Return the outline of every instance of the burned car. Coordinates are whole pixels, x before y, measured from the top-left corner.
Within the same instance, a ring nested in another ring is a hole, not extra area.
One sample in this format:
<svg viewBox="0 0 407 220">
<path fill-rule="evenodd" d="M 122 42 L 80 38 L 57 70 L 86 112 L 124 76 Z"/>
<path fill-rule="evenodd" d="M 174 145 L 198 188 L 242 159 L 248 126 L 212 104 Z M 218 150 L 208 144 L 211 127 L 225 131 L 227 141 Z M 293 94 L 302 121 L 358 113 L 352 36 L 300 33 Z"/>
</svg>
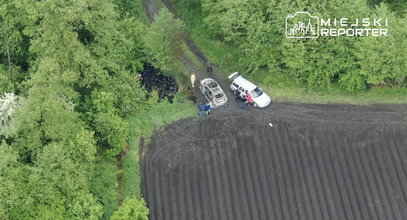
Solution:
<svg viewBox="0 0 407 220">
<path fill-rule="evenodd" d="M 201 92 L 205 97 L 210 104 L 214 108 L 224 105 L 227 103 L 227 99 L 226 95 L 222 89 L 219 85 L 214 79 L 210 78 L 206 78 L 202 80 L 201 79 L 199 88 Z"/>
</svg>

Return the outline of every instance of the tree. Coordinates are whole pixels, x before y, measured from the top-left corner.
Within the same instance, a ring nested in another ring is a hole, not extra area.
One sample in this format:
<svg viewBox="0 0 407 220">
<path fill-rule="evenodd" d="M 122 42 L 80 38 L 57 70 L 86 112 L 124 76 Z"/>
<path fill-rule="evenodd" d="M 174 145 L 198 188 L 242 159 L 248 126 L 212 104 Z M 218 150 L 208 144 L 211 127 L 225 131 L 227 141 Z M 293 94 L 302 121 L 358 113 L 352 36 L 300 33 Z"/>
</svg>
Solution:
<svg viewBox="0 0 407 220">
<path fill-rule="evenodd" d="M 13 93 L 13 87 L 10 79 L 7 75 L 6 71 L 4 71 L 3 66 L 4 65 L 0 64 L 0 95 L 2 95 L 6 93 Z"/>
<path fill-rule="evenodd" d="M 165 71 L 170 71 L 174 69 L 174 66 L 176 66 L 178 55 L 181 49 L 183 36 L 184 36 L 184 23 L 180 20 L 178 18 L 174 18 L 174 15 L 165 8 L 162 8 L 159 12 L 154 21 L 148 29 L 144 37 L 146 52 L 151 58 L 151 59 L 155 65 Z"/>
<path fill-rule="evenodd" d="M 0 57 L 5 56 L 4 63 L 0 63 L 1 64 L 6 64 L 7 68 L 8 75 L 9 81 L 15 83 L 17 78 L 21 82 L 20 69 L 21 68 L 27 71 L 28 57 L 28 53 L 29 41 L 27 37 L 23 32 L 26 25 L 25 21 L 29 20 L 26 15 L 25 11 L 20 8 L 18 1 L 0 0 Z"/>
<path fill-rule="evenodd" d="M 92 170 L 92 163 L 94 160 L 95 147 L 92 138 L 88 132 L 81 132 L 77 137 L 76 142 L 64 143 L 51 143 L 43 148 L 31 170 L 29 178 L 29 186 L 30 191 L 29 195 L 34 202 L 33 206 L 26 211 L 31 212 L 30 216 L 35 216 L 39 219 L 98 219 L 101 215 L 101 208 L 89 190 L 89 177 Z"/>
<path fill-rule="evenodd" d="M 12 93 L 5 93 L 4 95 L 0 96 L 0 136 L 9 137 L 12 132 L 14 131 L 14 127 L 11 123 L 11 119 L 16 108 L 20 107 L 22 100 L 20 97 Z"/>
<path fill-rule="evenodd" d="M 106 153 L 109 155 L 115 156 L 119 154 L 126 147 L 128 138 L 128 131 L 129 127 L 127 123 L 122 119 L 119 116 L 107 113 L 100 113 L 96 115 L 94 123 L 95 128 L 96 132 L 96 137 L 100 146 L 107 150 Z"/>
<path fill-rule="evenodd" d="M 137 200 L 133 198 L 127 198 L 119 208 L 113 215 L 110 220 L 148 220 L 148 217 L 149 211 L 145 204 L 144 200 Z"/>
<path fill-rule="evenodd" d="M 21 210 L 17 210 L 25 204 L 27 200 L 23 200 L 24 196 L 28 194 L 24 183 L 25 174 L 26 170 L 22 165 L 18 163 L 18 154 L 11 147 L 4 143 L 0 144 L 0 215 L 2 219 L 12 219 Z"/>
<path fill-rule="evenodd" d="M 387 18 L 388 20 L 389 26 L 387 27 L 389 32 L 387 37 L 366 37 L 360 40 L 356 46 L 356 54 L 358 59 L 358 63 L 360 67 L 360 73 L 366 80 L 367 84 L 375 86 L 386 86 L 390 87 L 395 86 L 406 86 L 405 81 L 407 78 L 407 72 L 405 71 L 407 68 L 407 40 L 405 37 L 407 34 L 407 19 L 397 17 L 394 13 L 390 12 L 386 4 L 381 4 L 375 8 L 374 17 Z"/>
<path fill-rule="evenodd" d="M 128 132 L 127 124 L 121 117 L 133 112 L 144 105 L 145 95 L 134 74 L 141 69 L 144 58 L 144 44 L 142 38 L 145 26 L 133 17 L 117 13 L 111 0 L 76 1 L 72 0 L 43 0 L 5 1 L 0 0 L 0 25 L 10 27 L 5 38 L 1 34 L 0 47 L 0 76 L 1 96 L 5 92 L 11 92 L 9 86 L 11 79 L 1 80 L 11 74 L 6 74 L 11 59 L 13 72 L 28 71 L 24 84 L 19 84 L 17 88 L 24 88 L 15 93 L 25 98 L 20 108 L 8 101 L 7 108 L 2 108 L 5 124 L 15 127 L 15 134 L 6 141 L 11 147 L 5 144 L 0 147 L 1 159 L 4 163 L 0 162 L 0 216 L 9 219 L 99 219 L 102 215 L 101 206 L 90 191 L 90 180 L 93 171 L 97 146 L 114 156 L 120 152 L 126 144 Z M 2 174 L 9 169 L 10 173 Z"/>
</svg>

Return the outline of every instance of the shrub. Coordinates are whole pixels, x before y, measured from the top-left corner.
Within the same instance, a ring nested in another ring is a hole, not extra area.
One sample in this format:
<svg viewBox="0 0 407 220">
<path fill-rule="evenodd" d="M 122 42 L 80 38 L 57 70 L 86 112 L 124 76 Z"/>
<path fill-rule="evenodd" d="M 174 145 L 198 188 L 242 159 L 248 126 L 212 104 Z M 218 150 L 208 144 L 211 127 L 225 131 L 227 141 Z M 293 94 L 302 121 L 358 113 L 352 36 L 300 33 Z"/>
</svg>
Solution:
<svg viewBox="0 0 407 220">
<path fill-rule="evenodd" d="M 128 123 L 126 122 L 119 116 L 107 113 L 100 113 L 96 115 L 94 123 L 96 131 L 96 137 L 99 144 L 107 150 L 106 154 L 113 156 L 117 155 L 125 148 L 128 138 Z"/>
</svg>

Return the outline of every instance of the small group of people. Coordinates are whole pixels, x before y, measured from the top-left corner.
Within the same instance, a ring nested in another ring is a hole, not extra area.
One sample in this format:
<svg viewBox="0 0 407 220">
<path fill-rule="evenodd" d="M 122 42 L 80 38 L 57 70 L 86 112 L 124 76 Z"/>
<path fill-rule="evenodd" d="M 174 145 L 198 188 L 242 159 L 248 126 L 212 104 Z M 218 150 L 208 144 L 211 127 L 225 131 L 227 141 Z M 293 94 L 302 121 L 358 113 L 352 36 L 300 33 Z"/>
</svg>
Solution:
<svg viewBox="0 0 407 220">
<path fill-rule="evenodd" d="M 252 94 L 247 91 L 247 90 L 244 91 L 237 89 L 234 91 L 235 101 L 240 101 L 240 108 L 243 109 L 247 106 L 245 105 L 253 105 L 253 99 Z"/>
<path fill-rule="evenodd" d="M 211 114 L 212 107 L 211 107 L 210 103 L 206 103 L 205 107 L 202 103 L 199 103 L 198 106 L 198 111 L 199 109 L 198 115 L 200 116 L 204 115 L 203 114 L 204 111 L 206 116 L 207 115 Z"/>
</svg>

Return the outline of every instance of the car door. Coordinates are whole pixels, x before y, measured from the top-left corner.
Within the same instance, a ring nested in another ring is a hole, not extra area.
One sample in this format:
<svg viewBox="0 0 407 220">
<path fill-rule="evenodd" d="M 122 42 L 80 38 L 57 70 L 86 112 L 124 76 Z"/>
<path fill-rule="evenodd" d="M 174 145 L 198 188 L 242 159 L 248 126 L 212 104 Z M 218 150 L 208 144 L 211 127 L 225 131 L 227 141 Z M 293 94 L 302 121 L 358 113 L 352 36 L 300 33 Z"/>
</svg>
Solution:
<svg viewBox="0 0 407 220">
<path fill-rule="evenodd" d="M 235 82 L 231 82 L 233 83 L 230 85 L 231 90 L 233 91 L 239 88 L 239 87 Z"/>
<path fill-rule="evenodd" d="M 211 96 L 212 94 L 210 90 L 206 85 L 204 88 L 204 94 L 206 99 L 210 102 L 211 100 Z"/>
</svg>

